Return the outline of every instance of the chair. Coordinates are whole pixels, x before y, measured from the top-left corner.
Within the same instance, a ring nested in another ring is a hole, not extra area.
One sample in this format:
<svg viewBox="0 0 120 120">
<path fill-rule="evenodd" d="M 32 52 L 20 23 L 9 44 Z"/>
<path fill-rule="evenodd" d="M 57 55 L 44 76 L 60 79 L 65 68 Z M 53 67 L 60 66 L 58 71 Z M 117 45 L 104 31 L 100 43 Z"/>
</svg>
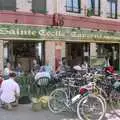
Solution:
<svg viewBox="0 0 120 120">
<path fill-rule="evenodd" d="M 38 87 L 37 91 L 37 95 L 47 95 L 47 92 L 48 88 L 47 90 L 49 83 L 50 79 L 47 77 L 41 77 L 37 80 L 36 81 L 37 87 Z"/>
</svg>

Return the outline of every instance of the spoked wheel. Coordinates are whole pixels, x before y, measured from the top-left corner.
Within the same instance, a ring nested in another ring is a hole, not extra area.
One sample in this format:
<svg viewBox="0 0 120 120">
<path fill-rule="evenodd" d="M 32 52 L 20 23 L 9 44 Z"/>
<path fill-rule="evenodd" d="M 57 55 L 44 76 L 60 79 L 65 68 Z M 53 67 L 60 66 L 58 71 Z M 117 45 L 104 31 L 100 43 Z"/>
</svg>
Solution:
<svg viewBox="0 0 120 120">
<path fill-rule="evenodd" d="M 64 111 L 66 107 L 65 108 L 65 104 L 67 100 L 67 95 L 64 89 L 65 88 L 60 88 L 62 89 L 57 89 L 52 92 L 49 97 L 48 104 L 49 110 L 54 113 L 59 113 Z"/>
<path fill-rule="evenodd" d="M 107 102 L 106 101 L 110 102 L 108 100 L 108 97 L 105 91 L 102 89 L 98 87 L 95 88 L 95 92 L 92 93 L 101 99 L 103 102 L 104 103 L 104 108 L 105 108 L 105 110 L 107 110 Z M 97 92 L 96 92 L 97 91 Z"/>
<path fill-rule="evenodd" d="M 79 119 L 82 120 L 102 120 L 103 116 L 104 118 L 105 112 L 104 104 L 100 97 L 98 97 L 94 95 L 90 94 L 90 95 L 83 97 L 79 102 L 77 106 L 77 114 Z"/>
<path fill-rule="evenodd" d="M 115 112 L 120 118 L 120 92 L 115 90 L 113 90 L 110 95 L 111 105 L 113 112 Z"/>
</svg>

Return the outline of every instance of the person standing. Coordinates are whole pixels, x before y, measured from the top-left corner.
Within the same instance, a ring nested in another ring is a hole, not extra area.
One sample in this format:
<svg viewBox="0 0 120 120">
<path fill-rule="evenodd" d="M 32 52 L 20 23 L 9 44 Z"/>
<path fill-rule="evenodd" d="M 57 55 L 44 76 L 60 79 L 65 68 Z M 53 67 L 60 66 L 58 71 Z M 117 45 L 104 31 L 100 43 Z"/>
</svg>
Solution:
<svg viewBox="0 0 120 120">
<path fill-rule="evenodd" d="M 35 60 L 34 58 L 32 67 L 31 71 L 33 76 L 37 75 L 35 74 L 38 73 L 40 69 L 40 65 L 38 64 L 36 58 Z"/>
<path fill-rule="evenodd" d="M 9 78 L 9 74 L 12 70 L 11 63 L 10 65 L 9 61 L 4 69 L 4 78 L 5 80 Z"/>
<path fill-rule="evenodd" d="M 13 107 L 18 105 L 18 101 L 20 94 L 20 88 L 17 82 L 15 81 L 16 73 L 12 72 L 9 74 L 9 79 L 6 80 L 2 82 L 0 92 L 0 100 L 2 104 L 2 107 L 8 110 L 12 110 L 12 106 Z"/>
<path fill-rule="evenodd" d="M 20 76 L 24 74 L 24 72 L 20 63 L 18 63 L 16 69 L 15 69 L 17 76 Z"/>
<path fill-rule="evenodd" d="M 105 56 L 104 67 L 106 67 L 110 66 L 110 61 L 108 60 L 110 60 L 109 56 L 105 55 L 107 56 Z"/>
<path fill-rule="evenodd" d="M 52 74 L 53 73 L 52 66 L 50 65 L 48 60 L 46 60 L 46 64 L 44 65 L 45 71 L 49 72 L 49 74 Z"/>
</svg>

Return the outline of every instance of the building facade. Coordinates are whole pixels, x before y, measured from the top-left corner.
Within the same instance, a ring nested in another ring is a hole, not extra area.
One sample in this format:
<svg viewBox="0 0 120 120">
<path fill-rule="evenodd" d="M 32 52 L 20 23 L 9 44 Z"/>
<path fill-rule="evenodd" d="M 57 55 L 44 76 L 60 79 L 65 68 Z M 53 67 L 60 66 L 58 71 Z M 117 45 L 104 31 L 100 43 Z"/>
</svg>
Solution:
<svg viewBox="0 0 120 120">
<path fill-rule="evenodd" d="M 50 63 L 52 65 L 54 70 L 58 66 L 59 62 L 62 57 L 66 57 L 70 65 L 81 64 L 85 61 L 89 62 L 91 66 L 92 65 L 97 65 L 101 64 L 104 60 L 105 56 L 109 56 L 111 60 L 111 64 L 118 70 L 120 69 L 119 65 L 120 63 L 120 34 L 119 36 L 120 28 L 120 0 L 8 0 L 10 1 L 4 0 L 0 0 L 0 63 L 2 71 L 4 66 L 8 61 L 12 63 L 15 68 L 16 63 L 19 62 L 24 66 L 24 70 L 28 72 L 31 68 L 31 63 L 34 58 L 38 60 L 40 64 L 44 64 L 47 59 Z"/>
</svg>

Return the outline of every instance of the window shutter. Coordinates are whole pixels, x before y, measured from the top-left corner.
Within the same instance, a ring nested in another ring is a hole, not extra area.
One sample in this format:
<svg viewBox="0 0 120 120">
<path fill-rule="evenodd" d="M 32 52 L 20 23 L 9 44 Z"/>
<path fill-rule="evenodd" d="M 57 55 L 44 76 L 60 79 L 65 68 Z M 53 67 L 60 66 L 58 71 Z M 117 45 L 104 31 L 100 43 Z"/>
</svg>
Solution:
<svg viewBox="0 0 120 120">
<path fill-rule="evenodd" d="M 0 10 L 16 10 L 16 0 L 0 0 Z"/>
<path fill-rule="evenodd" d="M 46 13 L 46 0 L 32 0 L 32 8 L 33 12 Z"/>
</svg>

